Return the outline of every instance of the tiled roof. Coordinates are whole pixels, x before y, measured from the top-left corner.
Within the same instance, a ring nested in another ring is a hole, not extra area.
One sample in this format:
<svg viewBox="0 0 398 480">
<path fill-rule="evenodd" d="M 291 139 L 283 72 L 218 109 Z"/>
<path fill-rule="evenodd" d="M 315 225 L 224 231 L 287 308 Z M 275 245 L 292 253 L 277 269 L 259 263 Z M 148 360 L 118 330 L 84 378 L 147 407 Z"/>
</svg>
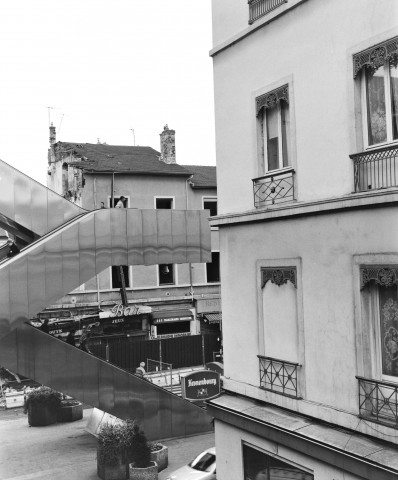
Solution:
<svg viewBox="0 0 398 480">
<path fill-rule="evenodd" d="M 193 188 L 217 188 L 216 173 L 216 166 L 206 166 L 188 165 L 184 165 L 184 168 L 194 176 L 191 180 Z"/>
<path fill-rule="evenodd" d="M 87 171 L 98 172 L 122 172 L 138 174 L 167 175 L 179 175 L 189 177 L 191 173 L 184 167 L 177 164 L 167 164 L 159 160 L 160 154 L 159 152 L 150 147 L 128 146 L 121 146 L 102 144 L 58 142 L 56 145 L 56 152 L 61 153 L 73 152 L 74 155 L 82 158 L 82 162 L 76 162 L 75 165 L 81 167 L 84 165 Z"/>
</svg>

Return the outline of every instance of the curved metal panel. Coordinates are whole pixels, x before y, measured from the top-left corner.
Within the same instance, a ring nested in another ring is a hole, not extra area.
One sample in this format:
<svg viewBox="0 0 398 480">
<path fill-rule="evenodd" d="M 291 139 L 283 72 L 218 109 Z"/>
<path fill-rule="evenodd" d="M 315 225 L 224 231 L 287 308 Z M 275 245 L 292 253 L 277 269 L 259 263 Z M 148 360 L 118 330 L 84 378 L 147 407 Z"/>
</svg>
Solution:
<svg viewBox="0 0 398 480">
<path fill-rule="evenodd" d="M 127 240 L 128 262 L 129 265 L 140 265 L 144 264 L 143 234 L 142 210 L 134 209 L 127 209 Z"/>
<path fill-rule="evenodd" d="M 169 263 L 170 257 L 172 253 L 173 248 L 172 233 L 172 210 L 163 209 L 161 210 L 156 210 L 157 214 L 157 231 L 158 233 L 157 244 L 158 264 L 164 264 Z"/>
<path fill-rule="evenodd" d="M 29 318 L 32 318 L 36 313 L 40 311 L 41 306 L 46 302 L 46 293 L 45 276 L 46 272 L 45 267 L 45 248 L 44 244 L 40 244 L 35 250 L 33 255 L 28 256 L 28 269 L 27 271 L 28 275 L 27 279 L 28 293 L 28 299 L 29 305 L 28 312 Z"/>
<path fill-rule="evenodd" d="M 110 228 L 113 233 L 111 237 L 112 248 L 111 252 L 113 265 L 128 265 L 127 238 L 127 217 L 126 212 L 119 208 L 112 212 L 110 219 Z"/>
<path fill-rule="evenodd" d="M 157 220 L 157 210 L 147 210 L 143 211 L 142 222 L 142 230 L 144 261 L 144 265 L 150 265 L 158 263 L 157 259 L 158 243 Z"/>
<path fill-rule="evenodd" d="M 94 216 L 84 216 L 79 222 L 78 236 L 79 250 L 79 285 L 83 284 L 87 278 L 90 279 L 94 277 L 96 272 L 95 267 L 95 249 L 93 249 L 93 243 L 95 236 Z"/>
<path fill-rule="evenodd" d="M 61 258 L 62 269 L 63 291 L 69 292 L 76 288 L 79 284 L 80 277 L 79 272 L 79 224 L 72 224 L 69 228 L 62 231 L 61 236 L 61 250 L 62 260 Z"/>
<path fill-rule="evenodd" d="M 95 224 L 95 243 L 96 257 L 95 261 L 97 274 L 101 272 L 112 264 L 111 261 L 111 229 L 110 216 L 114 214 L 113 209 L 104 209 L 97 211 L 94 218 Z"/>
</svg>

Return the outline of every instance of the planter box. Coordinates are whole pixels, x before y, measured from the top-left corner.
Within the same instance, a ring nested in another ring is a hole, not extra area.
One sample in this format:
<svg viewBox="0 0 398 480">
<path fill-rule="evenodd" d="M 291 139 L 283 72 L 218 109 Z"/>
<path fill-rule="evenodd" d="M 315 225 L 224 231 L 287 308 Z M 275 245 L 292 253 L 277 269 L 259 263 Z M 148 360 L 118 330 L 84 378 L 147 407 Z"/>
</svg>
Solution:
<svg viewBox="0 0 398 480">
<path fill-rule="evenodd" d="M 161 450 L 153 451 L 152 451 L 150 456 L 150 460 L 156 462 L 158 466 L 158 470 L 159 472 L 167 468 L 168 464 L 168 447 L 163 445 Z"/>
<path fill-rule="evenodd" d="M 157 480 L 158 478 L 158 467 L 156 463 L 156 462 L 151 461 L 152 465 L 146 468 L 140 468 L 134 467 L 132 463 L 129 466 L 129 479 L 132 480 Z"/>
<path fill-rule="evenodd" d="M 29 405 L 28 410 L 28 422 L 30 426 L 44 426 L 54 424 L 57 422 L 57 410 L 53 407 L 49 407 L 46 405 Z"/>
<path fill-rule="evenodd" d="M 75 405 L 61 405 L 57 413 L 57 422 L 72 422 L 83 418 L 83 407 L 82 403 L 79 403 Z"/>
<path fill-rule="evenodd" d="M 128 465 L 125 460 L 124 455 L 120 457 L 115 465 L 104 465 L 99 463 L 98 458 L 98 448 L 97 451 L 97 476 L 103 480 L 124 480 L 128 479 Z"/>
</svg>

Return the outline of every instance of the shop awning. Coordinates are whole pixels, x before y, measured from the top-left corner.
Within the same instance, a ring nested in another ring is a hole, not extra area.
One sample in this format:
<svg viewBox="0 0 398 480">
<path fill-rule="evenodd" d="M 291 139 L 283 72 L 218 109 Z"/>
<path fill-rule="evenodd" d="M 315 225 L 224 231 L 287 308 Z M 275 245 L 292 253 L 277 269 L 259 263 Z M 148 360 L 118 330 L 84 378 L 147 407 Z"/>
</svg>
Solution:
<svg viewBox="0 0 398 480">
<path fill-rule="evenodd" d="M 152 324 L 157 325 L 155 324 L 167 323 L 187 321 L 191 321 L 193 318 L 192 312 L 188 309 L 175 310 L 152 312 Z"/>
<path fill-rule="evenodd" d="M 207 319 L 209 323 L 209 324 L 216 323 L 221 323 L 222 321 L 222 313 L 220 312 L 216 313 L 208 313 L 204 314 L 205 319 Z"/>
</svg>

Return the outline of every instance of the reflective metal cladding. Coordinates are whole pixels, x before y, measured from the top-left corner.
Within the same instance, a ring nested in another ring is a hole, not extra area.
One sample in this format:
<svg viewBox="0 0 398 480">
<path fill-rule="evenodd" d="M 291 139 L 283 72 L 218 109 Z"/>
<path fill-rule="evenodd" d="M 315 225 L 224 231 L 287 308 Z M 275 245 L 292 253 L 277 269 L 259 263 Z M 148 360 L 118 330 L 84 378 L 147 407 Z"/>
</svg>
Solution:
<svg viewBox="0 0 398 480">
<path fill-rule="evenodd" d="M 105 269 L 112 265 L 145 265 L 169 263 L 199 263 L 211 261 L 210 231 L 207 212 L 202 210 L 166 210 L 102 209 L 86 213 L 30 245 L 8 261 L 0 265 L 0 336 L 31 318 L 46 307 Z"/>
</svg>

